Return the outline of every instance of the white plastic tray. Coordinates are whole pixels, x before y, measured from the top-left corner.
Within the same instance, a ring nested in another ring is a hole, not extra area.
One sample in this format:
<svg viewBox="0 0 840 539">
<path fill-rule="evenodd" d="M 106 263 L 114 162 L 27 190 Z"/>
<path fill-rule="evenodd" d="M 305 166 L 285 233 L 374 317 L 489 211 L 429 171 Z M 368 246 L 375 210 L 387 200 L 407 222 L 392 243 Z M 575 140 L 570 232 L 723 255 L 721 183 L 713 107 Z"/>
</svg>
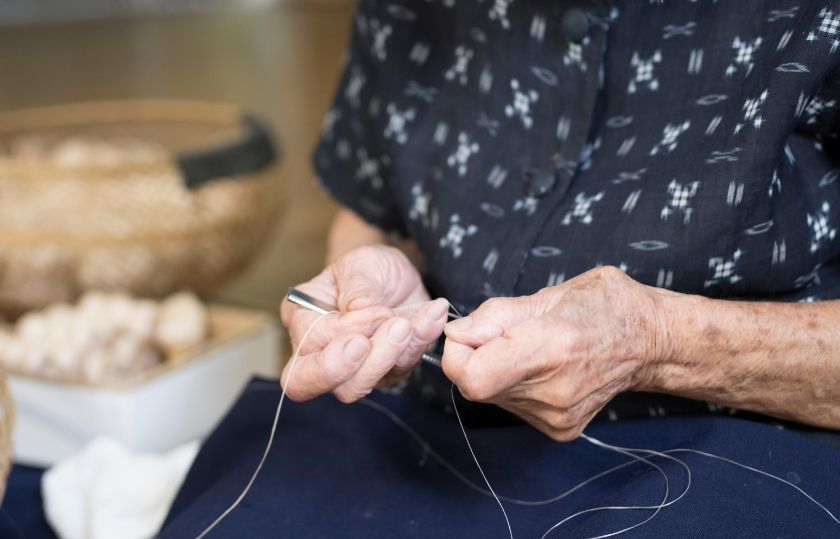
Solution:
<svg viewBox="0 0 840 539">
<path fill-rule="evenodd" d="M 228 409 L 244 385 L 254 374 L 277 376 L 280 359 L 280 338 L 276 322 L 266 314 L 236 309 L 212 307 L 210 311 L 211 341 L 197 349 L 189 351 L 141 377 L 107 387 L 97 387 L 48 380 L 12 373 L 7 376 L 15 405 L 14 460 L 19 463 L 40 466 L 48 466 L 83 447 L 91 439 L 100 435 L 114 436 L 134 451 L 153 452 L 165 451 L 184 442 L 206 436 Z"/>
</svg>

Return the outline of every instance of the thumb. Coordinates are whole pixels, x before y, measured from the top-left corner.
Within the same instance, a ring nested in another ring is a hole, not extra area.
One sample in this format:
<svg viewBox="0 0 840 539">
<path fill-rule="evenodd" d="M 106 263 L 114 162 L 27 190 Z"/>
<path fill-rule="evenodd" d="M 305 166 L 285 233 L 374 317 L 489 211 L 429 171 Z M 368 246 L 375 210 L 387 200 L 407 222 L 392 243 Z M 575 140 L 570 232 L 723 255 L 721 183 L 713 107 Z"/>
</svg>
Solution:
<svg viewBox="0 0 840 539">
<path fill-rule="evenodd" d="M 525 321 L 535 317 L 534 296 L 493 298 L 486 301 L 470 315 L 448 323 L 444 329 L 447 338 L 468 346 L 477 348 L 494 339 L 500 337 L 513 327 Z"/>
<path fill-rule="evenodd" d="M 342 264 L 336 268 L 335 277 L 337 285 L 337 298 L 339 309 L 343 311 L 359 310 L 382 303 L 384 298 L 384 279 L 379 273 L 374 265 L 370 264 L 365 267 L 357 264 Z"/>
</svg>

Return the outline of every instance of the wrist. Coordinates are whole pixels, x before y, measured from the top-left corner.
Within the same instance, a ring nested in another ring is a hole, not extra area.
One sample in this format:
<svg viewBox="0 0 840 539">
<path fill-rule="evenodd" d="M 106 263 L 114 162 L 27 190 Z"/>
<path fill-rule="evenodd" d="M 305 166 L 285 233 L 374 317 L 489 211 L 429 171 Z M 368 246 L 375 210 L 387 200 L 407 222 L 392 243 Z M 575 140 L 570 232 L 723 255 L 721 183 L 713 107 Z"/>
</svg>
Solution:
<svg viewBox="0 0 840 539">
<path fill-rule="evenodd" d="M 683 376 L 686 372 L 686 359 L 696 356 L 689 349 L 696 340 L 691 334 L 697 324 L 698 314 L 709 299 L 699 296 L 677 293 L 662 289 L 650 287 L 652 306 L 648 326 L 651 332 L 648 353 L 638 374 L 634 389 L 638 391 L 664 392 L 668 390 L 675 381 L 674 376 Z"/>
</svg>

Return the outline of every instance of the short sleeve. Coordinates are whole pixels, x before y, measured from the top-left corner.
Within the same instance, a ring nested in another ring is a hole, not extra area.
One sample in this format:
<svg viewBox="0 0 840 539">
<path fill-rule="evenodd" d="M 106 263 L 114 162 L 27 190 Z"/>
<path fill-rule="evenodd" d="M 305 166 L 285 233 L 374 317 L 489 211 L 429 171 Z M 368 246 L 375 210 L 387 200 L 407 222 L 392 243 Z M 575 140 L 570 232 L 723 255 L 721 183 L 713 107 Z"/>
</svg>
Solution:
<svg viewBox="0 0 840 539">
<path fill-rule="evenodd" d="M 388 233 L 405 234 L 404 222 L 396 200 L 395 183 L 391 177 L 391 160 L 382 141 L 381 108 L 383 82 L 379 77 L 387 71 L 388 47 L 391 29 L 378 14 L 375 1 L 361 1 L 353 18 L 353 26 L 344 69 L 331 107 L 323 121 L 320 138 L 313 156 L 313 165 L 319 182 L 331 196 L 344 206 L 352 210 L 367 222 Z"/>
</svg>

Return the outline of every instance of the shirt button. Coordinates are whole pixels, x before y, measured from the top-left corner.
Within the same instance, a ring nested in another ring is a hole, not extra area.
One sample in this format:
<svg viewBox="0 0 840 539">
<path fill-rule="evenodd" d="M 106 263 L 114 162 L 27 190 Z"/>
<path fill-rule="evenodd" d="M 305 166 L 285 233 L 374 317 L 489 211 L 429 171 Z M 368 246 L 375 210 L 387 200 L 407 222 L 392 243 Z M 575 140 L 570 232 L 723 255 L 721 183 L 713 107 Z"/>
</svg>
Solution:
<svg viewBox="0 0 840 539">
<path fill-rule="evenodd" d="M 571 41 L 578 42 L 582 41 L 588 33 L 589 29 L 589 23 L 587 15 L 584 11 L 577 9 L 571 9 L 564 14 L 562 21 L 562 27 L 565 34 Z"/>
<path fill-rule="evenodd" d="M 550 192 L 555 185 L 557 180 L 554 170 L 532 169 L 527 169 L 524 171 L 525 183 L 525 187 L 526 195 L 533 198 L 541 198 Z"/>
</svg>

